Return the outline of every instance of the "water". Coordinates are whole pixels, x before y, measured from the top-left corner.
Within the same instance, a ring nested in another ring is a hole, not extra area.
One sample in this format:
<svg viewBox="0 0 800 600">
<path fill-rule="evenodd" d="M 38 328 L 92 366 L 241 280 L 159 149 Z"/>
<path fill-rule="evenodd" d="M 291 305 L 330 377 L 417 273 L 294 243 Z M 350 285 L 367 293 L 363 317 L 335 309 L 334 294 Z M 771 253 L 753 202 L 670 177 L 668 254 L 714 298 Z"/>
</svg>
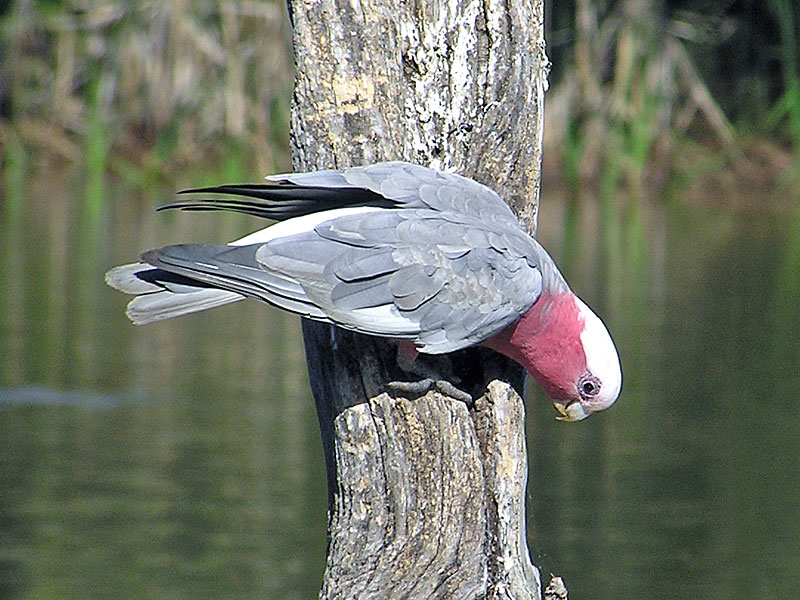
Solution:
<svg viewBox="0 0 800 600">
<path fill-rule="evenodd" d="M 104 269 L 132 259 L 142 249 L 177 241 L 222 241 L 240 236 L 258 225 L 246 216 L 155 214 L 149 209 L 192 181 L 166 182 L 149 192 L 113 180 L 104 210 L 86 209 L 79 172 L 58 172 L 15 187 L 6 176 L 0 258 L 0 598 L 307 598 L 316 596 L 324 564 L 326 485 L 320 445 L 296 319 L 252 302 L 138 329 L 123 316 L 125 298 L 102 284 Z M 532 458 L 528 507 L 530 547 L 536 564 L 565 577 L 572 598 L 800 598 L 800 415 L 798 411 L 800 306 L 800 225 L 781 203 L 691 205 L 671 198 L 644 204 L 641 210 L 591 202 L 572 212 L 555 198 L 543 204 L 541 237 L 563 264 L 574 287 L 605 317 L 619 344 L 625 376 L 623 394 L 615 408 L 579 424 L 556 423 L 544 397 L 534 389 L 528 400 L 529 446 Z"/>
</svg>

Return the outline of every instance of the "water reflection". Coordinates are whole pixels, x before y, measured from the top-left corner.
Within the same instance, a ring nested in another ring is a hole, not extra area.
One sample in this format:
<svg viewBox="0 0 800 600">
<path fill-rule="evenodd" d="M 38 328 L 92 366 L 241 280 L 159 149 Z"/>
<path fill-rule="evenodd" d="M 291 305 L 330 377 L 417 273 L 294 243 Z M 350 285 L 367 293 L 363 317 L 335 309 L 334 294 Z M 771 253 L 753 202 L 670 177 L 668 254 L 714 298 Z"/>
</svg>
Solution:
<svg viewBox="0 0 800 600">
<path fill-rule="evenodd" d="M 250 302 L 143 328 L 132 327 L 123 316 L 125 298 L 102 285 L 103 270 L 130 259 L 137 250 L 171 242 L 233 239 L 258 223 L 243 216 L 152 214 L 150 207 L 168 198 L 163 191 L 198 182 L 165 183 L 156 193 L 109 181 L 113 195 L 98 216 L 99 228 L 81 222 L 81 173 L 63 173 L 19 187 L 7 173 L 0 255 L 0 598 L 61 596 L 112 597 L 315 597 L 324 563 L 326 486 L 315 416 L 308 391 L 297 319 Z M 800 388 L 799 347 L 800 220 L 764 209 L 752 213 L 687 206 L 682 203 L 564 203 L 549 199 L 542 212 L 542 239 L 564 266 L 573 285 L 607 320 L 618 342 L 625 373 L 624 393 L 614 409 L 574 426 L 556 423 L 546 399 L 534 392 L 528 403 L 532 467 L 529 508 L 530 545 L 536 562 L 563 575 L 575 598 L 793 597 L 800 593 L 800 474 L 800 418 L 793 406 Z"/>
<path fill-rule="evenodd" d="M 540 482 L 532 497 L 535 546 L 544 566 L 563 573 L 576 597 L 637 598 L 797 596 L 800 591 L 800 524 L 794 517 L 800 509 L 800 474 L 796 458 L 800 449 L 800 418 L 793 407 L 800 382 L 797 339 L 800 324 L 796 283 L 800 275 L 794 255 L 798 231 L 786 227 L 781 207 L 762 206 L 759 211 L 742 213 L 673 203 L 639 216 L 646 235 L 640 238 L 649 250 L 644 256 L 631 247 L 618 254 L 620 265 L 601 273 L 609 323 L 617 338 L 626 379 L 621 399 L 605 419 L 591 420 L 583 430 L 561 428 L 540 411 L 530 418 L 531 444 L 534 451 L 533 482 Z"/>
<path fill-rule="evenodd" d="M 291 317 L 252 304 L 228 307 L 217 312 L 141 330 L 130 325 L 122 313 L 126 299 L 106 288 L 101 279 L 106 267 L 131 258 L 138 249 L 170 240 L 234 238 L 253 226 L 246 218 L 188 219 L 183 216 L 151 217 L 151 206 L 165 198 L 140 198 L 141 191 L 120 189 L 103 214 L 104 228 L 87 241 L 78 221 L 80 181 L 71 186 L 33 181 L 15 217 L 3 221 L 2 256 L 0 404 L 0 597 L 255 597 L 308 598 L 316 595 L 324 562 L 326 487 L 316 419 L 308 392 L 298 323 Z"/>
</svg>

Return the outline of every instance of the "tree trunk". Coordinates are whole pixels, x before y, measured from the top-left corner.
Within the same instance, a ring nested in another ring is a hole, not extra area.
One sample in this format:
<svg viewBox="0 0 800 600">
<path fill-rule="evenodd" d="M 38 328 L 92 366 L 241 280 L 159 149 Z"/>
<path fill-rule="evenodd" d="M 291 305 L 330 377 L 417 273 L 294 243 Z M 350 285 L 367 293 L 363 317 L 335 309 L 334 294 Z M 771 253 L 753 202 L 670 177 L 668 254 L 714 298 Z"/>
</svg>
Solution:
<svg viewBox="0 0 800 600">
<path fill-rule="evenodd" d="M 329 548 L 321 598 L 541 598 L 539 572 L 530 562 L 526 543 L 524 498 L 527 472 L 522 391 L 523 373 L 517 365 L 485 349 L 471 349 L 436 359 L 440 371 L 453 372 L 455 385 L 473 393 L 473 407 L 434 390 L 411 400 L 389 392 L 386 384 L 405 377 L 397 368 L 395 347 L 389 342 L 306 321 L 303 326 L 311 383 L 319 417 L 329 481 Z M 541 0 L 461 0 L 420 2 L 395 0 L 289 0 L 296 66 L 291 135 L 295 170 L 335 168 L 399 159 L 434 167 L 452 169 L 490 185 L 506 198 L 532 233 L 535 227 L 540 175 L 542 113 L 547 61 L 544 51 Z"/>
</svg>

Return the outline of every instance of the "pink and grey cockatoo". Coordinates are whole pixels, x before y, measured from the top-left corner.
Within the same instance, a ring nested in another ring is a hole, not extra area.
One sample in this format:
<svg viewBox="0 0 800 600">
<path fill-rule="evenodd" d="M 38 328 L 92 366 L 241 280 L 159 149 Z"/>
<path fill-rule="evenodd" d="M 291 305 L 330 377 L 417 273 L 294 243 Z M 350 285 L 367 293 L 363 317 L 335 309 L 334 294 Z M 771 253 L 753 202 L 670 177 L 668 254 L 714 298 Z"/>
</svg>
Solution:
<svg viewBox="0 0 800 600">
<path fill-rule="evenodd" d="M 371 335 L 394 339 L 425 354 L 443 354 L 475 345 L 487 346 L 519 362 L 550 395 L 562 421 L 578 421 L 615 403 L 621 389 L 621 371 L 617 351 L 604 323 L 572 292 L 548 253 L 524 231 L 512 211 L 493 190 L 470 179 L 406 163 L 390 162 L 355 168 L 270 176 L 268 184 L 223 186 L 186 191 L 230 196 L 182 200 L 161 207 L 194 210 L 231 210 L 281 221 L 227 245 L 173 245 L 143 253 L 140 263 L 113 268 L 105 277 L 110 286 L 136 296 L 126 310 L 133 323 L 144 324 L 200 311 L 252 297 L 305 317 Z"/>
</svg>

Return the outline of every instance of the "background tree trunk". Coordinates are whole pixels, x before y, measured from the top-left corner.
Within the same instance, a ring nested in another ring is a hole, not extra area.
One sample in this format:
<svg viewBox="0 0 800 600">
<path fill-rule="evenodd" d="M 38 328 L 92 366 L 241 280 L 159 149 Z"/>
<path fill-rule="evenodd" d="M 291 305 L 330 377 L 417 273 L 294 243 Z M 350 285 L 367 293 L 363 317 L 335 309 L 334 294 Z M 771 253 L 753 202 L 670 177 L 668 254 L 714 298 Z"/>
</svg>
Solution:
<svg viewBox="0 0 800 600">
<path fill-rule="evenodd" d="M 413 400 L 388 393 L 386 383 L 406 377 L 397 368 L 393 344 L 306 321 L 303 326 L 311 383 L 319 416 L 329 482 L 329 548 L 321 598 L 541 598 L 539 571 L 530 562 L 525 535 L 525 489 L 527 469 L 524 435 L 523 374 L 518 366 L 487 350 L 472 349 L 437 359 L 440 370 L 451 371 L 476 399 L 472 407 L 434 391 Z M 544 51 L 542 1 L 473 0 L 420 2 L 393 0 L 289 0 L 296 66 L 291 135 L 295 170 L 343 167 L 396 159 L 457 171 L 490 185 L 507 199 L 531 232 L 535 230 L 540 176 L 542 114 L 547 62 Z"/>
</svg>

